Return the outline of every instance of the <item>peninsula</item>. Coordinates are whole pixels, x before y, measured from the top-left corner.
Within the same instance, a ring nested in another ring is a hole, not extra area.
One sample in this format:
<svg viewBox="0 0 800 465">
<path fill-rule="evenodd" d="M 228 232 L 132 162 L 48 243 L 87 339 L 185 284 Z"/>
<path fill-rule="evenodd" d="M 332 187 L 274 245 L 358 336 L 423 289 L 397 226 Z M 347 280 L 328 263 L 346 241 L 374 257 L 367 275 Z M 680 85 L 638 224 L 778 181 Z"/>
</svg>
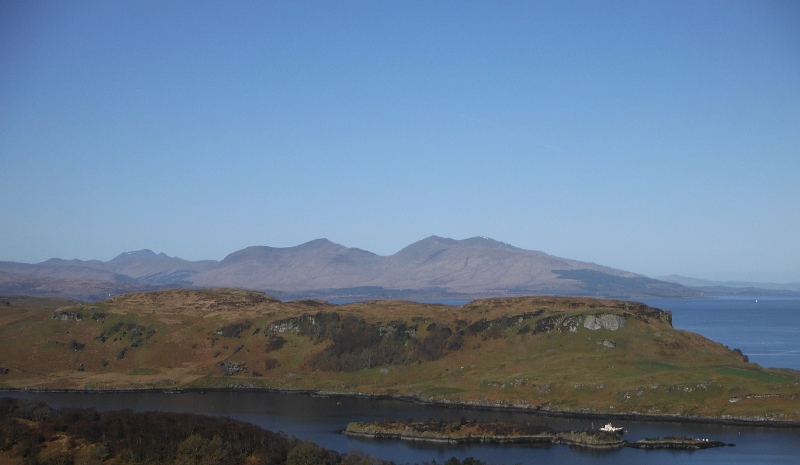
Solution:
<svg viewBox="0 0 800 465">
<path fill-rule="evenodd" d="M 476 300 L 460 307 L 397 301 L 377 301 L 338 305 L 316 300 L 283 302 L 259 292 L 224 289 L 205 290 L 174 290 L 122 295 L 95 304 L 53 299 L 0 297 L 0 389 L 128 390 L 255 389 L 298 391 L 326 395 L 390 397 L 429 403 L 523 410 L 548 415 L 600 418 L 642 418 L 683 421 L 800 425 L 800 371 L 763 368 L 747 361 L 740 352 L 693 333 L 672 328 L 671 313 L 634 302 L 565 297 L 529 297 Z"/>
</svg>

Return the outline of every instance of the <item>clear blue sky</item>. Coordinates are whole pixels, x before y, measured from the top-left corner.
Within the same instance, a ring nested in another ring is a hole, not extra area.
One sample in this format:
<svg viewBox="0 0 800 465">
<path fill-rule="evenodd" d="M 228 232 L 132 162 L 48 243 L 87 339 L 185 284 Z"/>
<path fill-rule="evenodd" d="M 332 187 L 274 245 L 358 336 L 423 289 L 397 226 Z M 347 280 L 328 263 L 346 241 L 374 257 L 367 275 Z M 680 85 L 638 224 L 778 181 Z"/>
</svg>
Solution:
<svg viewBox="0 0 800 465">
<path fill-rule="evenodd" d="M 53 257 L 107 260 L 124 251 L 146 248 L 188 259 L 218 259 L 247 245 L 292 246 L 320 237 L 387 256 L 413 242 L 434 234 L 459 239 L 481 235 L 526 248 L 655 276 L 674 273 L 709 279 L 800 281 L 800 3 L 795 1 L 468 2 L 462 1 L 383 2 L 0 1 L 0 260 L 38 262 Z"/>
</svg>

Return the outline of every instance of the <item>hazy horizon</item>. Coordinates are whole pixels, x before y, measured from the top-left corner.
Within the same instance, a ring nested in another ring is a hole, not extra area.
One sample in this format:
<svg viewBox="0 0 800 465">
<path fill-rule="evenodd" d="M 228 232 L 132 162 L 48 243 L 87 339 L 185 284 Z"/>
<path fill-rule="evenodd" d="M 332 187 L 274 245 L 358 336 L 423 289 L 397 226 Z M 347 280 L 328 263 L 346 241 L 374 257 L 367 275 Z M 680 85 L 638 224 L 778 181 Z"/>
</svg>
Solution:
<svg viewBox="0 0 800 465">
<path fill-rule="evenodd" d="M 483 235 L 518 247 L 656 277 L 674 274 L 715 281 L 800 282 L 800 130 L 800 4 L 789 1 L 624 2 L 588 4 L 580 2 L 335 2 L 4 2 L 0 3 L 0 219 L 0 261 L 36 263 L 52 258 L 108 260 L 125 251 L 148 249 L 189 260 L 216 259 L 248 246 L 291 247 L 320 238 L 386 256 L 430 235 L 460 239 Z"/>
<path fill-rule="evenodd" d="M 768 284 L 798 284 L 798 282 L 781 282 L 759 281 L 727 280 L 719 280 L 707 278 L 699 278 L 695 276 L 678 275 L 674 273 L 669 275 L 648 276 L 652 278 L 661 279 L 669 281 L 669 278 L 687 278 L 691 280 L 706 281 L 716 283 L 735 283 L 740 284 L 745 283 Z M 74 260 L 74 259 L 86 261 L 95 260 L 99 260 L 103 262 L 109 262 L 120 256 L 142 252 L 149 252 L 155 255 L 165 255 L 170 258 L 174 258 L 185 259 L 185 258 L 174 255 L 161 251 L 155 251 L 148 248 L 136 250 L 124 251 L 106 259 L 92 258 L 87 259 L 77 258 L 49 257 L 50 259 L 30 264 L 39 264 L 44 263 L 51 259 Z M 218 262 L 230 255 L 243 249 L 232 251 L 219 259 L 209 258 L 201 258 L 195 260 L 209 260 Z M 461 240 L 470 239 L 479 237 L 494 240 L 485 236 L 475 236 L 471 238 L 456 239 L 452 238 L 442 238 L 447 239 Z M 350 248 L 365 250 L 374 253 L 372 251 L 356 246 L 347 246 L 343 244 L 337 244 Z M 387 254 L 375 254 L 382 257 L 387 257 L 399 252 L 401 249 L 393 253 Z M 272 246 L 262 244 L 254 245 L 248 247 Z M 318 240 L 330 240 L 326 238 L 319 238 L 308 242 L 312 242 Z M 582 260 L 572 257 L 559 257 L 567 259 Z M 286 247 L 288 248 L 297 247 L 306 243 Z M 623 270 L 632 272 L 637 273 L 635 270 Z M 697 285 L 706 285 L 699 282 Z M 604 265 L 601 262 L 597 265 Z M 514 244 L 506 244 L 512 246 Z M 413 243 L 407 244 L 412 245 Z"/>
</svg>

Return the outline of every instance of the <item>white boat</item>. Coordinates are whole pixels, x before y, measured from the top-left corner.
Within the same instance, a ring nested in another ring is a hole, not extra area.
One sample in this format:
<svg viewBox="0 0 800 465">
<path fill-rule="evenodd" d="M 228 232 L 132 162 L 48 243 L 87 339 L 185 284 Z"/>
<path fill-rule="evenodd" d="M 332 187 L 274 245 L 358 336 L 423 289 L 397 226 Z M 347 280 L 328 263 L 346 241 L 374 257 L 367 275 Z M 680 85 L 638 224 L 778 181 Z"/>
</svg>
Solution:
<svg viewBox="0 0 800 465">
<path fill-rule="evenodd" d="M 611 424 L 612 423 L 607 423 L 602 428 L 601 426 L 600 431 L 615 433 L 620 434 L 618 433 L 623 433 L 624 430 L 623 427 L 616 427 Z"/>
</svg>

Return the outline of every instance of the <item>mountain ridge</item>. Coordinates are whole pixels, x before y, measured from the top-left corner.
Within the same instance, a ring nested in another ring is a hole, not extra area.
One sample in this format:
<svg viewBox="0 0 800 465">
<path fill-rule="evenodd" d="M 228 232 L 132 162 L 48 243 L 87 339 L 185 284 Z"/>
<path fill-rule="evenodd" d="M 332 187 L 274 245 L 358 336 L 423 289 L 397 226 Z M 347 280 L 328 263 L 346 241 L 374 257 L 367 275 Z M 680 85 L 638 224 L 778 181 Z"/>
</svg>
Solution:
<svg viewBox="0 0 800 465">
<path fill-rule="evenodd" d="M 769 282 L 737 281 L 732 280 L 720 281 L 710 280 L 690 277 L 674 274 L 670 275 L 656 277 L 658 280 L 675 283 L 694 288 L 705 288 L 709 289 L 720 288 L 737 289 L 745 291 L 759 290 L 796 292 L 800 292 L 800 282 L 773 283 Z"/>
<path fill-rule="evenodd" d="M 86 298 L 77 288 L 71 295 L 63 281 L 104 281 L 103 294 L 111 294 L 171 287 L 201 288 L 224 287 L 250 289 L 294 296 L 345 289 L 366 289 L 369 295 L 382 296 L 384 291 L 413 291 L 424 294 L 474 296 L 541 294 L 622 297 L 648 296 L 659 297 L 694 297 L 698 293 L 682 285 L 657 280 L 635 273 L 588 262 L 554 256 L 541 251 L 524 249 L 486 237 L 475 237 L 459 240 L 434 235 L 408 245 L 392 255 L 383 256 L 358 248 L 347 247 L 325 239 L 317 239 L 291 247 L 252 246 L 232 252 L 219 261 L 209 260 L 190 261 L 145 249 L 123 253 L 108 261 L 51 259 L 37 264 L 0 262 L 0 272 L 17 276 L 13 290 L 34 295 L 57 295 L 76 298 Z M 20 276 L 46 277 L 55 289 L 47 290 L 41 280 L 27 292 Z M 10 291 L 0 276 L 0 294 Z M 119 283 L 119 292 L 113 289 Z"/>
</svg>

